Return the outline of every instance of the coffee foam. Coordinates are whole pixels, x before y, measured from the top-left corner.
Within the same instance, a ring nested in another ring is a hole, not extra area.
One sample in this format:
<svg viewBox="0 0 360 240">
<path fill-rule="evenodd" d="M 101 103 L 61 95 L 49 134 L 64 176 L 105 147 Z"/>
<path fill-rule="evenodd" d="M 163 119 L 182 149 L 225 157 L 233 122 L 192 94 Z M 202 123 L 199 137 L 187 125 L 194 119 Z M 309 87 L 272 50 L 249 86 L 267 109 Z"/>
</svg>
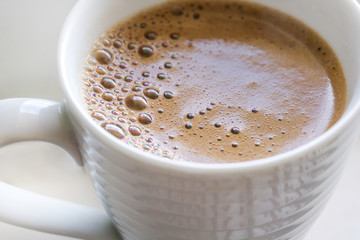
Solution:
<svg viewBox="0 0 360 240">
<path fill-rule="evenodd" d="M 144 151 L 176 160 L 203 162 L 239 162 L 267 157 L 290 150 L 308 142 L 326 131 L 342 114 L 346 100 L 346 89 L 343 74 L 335 55 L 326 43 L 315 33 L 296 20 L 272 10 L 251 3 L 182 1 L 167 3 L 140 13 L 110 29 L 100 37 L 90 52 L 83 74 L 85 102 L 92 118 L 111 134 Z"/>
</svg>

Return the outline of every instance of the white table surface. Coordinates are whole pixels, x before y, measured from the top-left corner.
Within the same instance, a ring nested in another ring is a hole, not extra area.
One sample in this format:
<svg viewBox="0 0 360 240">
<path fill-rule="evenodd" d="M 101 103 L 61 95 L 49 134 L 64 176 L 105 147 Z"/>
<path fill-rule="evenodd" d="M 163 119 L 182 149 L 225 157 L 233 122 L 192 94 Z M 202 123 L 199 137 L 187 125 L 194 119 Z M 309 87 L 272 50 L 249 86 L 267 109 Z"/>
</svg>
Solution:
<svg viewBox="0 0 360 240">
<path fill-rule="evenodd" d="M 38 97 L 62 101 L 62 96 L 57 78 L 56 61 L 56 50 L 58 38 L 62 23 L 76 0 L 0 0 L 0 78 L 0 99 L 15 97 Z M 87 205 L 98 209 L 102 209 L 96 196 L 90 180 L 85 171 L 77 166 L 62 150 L 50 144 L 37 142 L 27 142 L 14 144 L 0 149 L 0 181 L 8 183 L 31 191 L 49 196 Z M 354 151 L 353 151 L 343 175 L 334 193 L 324 211 L 306 236 L 305 240 L 360 240 L 360 191 L 359 187 L 360 179 L 360 138 Z M 25 239 L 48 240 L 69 240 L 74 238 L 53 235 L 25 229 L 0 222 L 0 240 L 21 240 Z"/>
</svg>

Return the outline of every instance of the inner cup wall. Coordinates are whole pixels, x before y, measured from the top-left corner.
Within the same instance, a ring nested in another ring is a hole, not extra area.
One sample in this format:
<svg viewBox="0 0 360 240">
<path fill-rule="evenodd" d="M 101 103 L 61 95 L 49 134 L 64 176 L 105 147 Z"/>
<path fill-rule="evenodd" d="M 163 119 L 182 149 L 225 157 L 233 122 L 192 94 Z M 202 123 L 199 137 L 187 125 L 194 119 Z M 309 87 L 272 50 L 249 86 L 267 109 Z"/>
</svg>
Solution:
<svg viewBox="0 0 360 240">
<path fill-rule="evenodd" d="M 358 103 L 360 96 L 360 67 L 353 66 L 360 66 L 360 31 L 356 31 L 360 28 L 360 8 L 354 1 L 348 0 L 327 0 L 324 7 L 324 0 L 252 0 L 255 2 L 278 9 L 291 15 L 299 19 L 319 33 L 330 44 L 337 55 L 342 65 L 347 82 L 348 96 L 348 104 L 343 117 L 348 114 Z M 150 0 L 146 1 L 138 0 L 129 1 L 123 0 L 111 0 L 107 1 L 89 0 L 80 0 L 71 13 L 64 27 L 67 32 L 60 41 L 60 53 L 66 61 L 60 62 L 60 70 L 62 70 L 65 92 L 68 101 L 72 101 L 76 105 L 77 111 L 79 111 L 90 120 L 91 120 L 84 105 L 81 92 L 81 74 L 87 55 L 93 44 L 100 34 L 123 19 L 124 19 L 143 9 L 165 1 L 166 0 Z"/>
</svg>

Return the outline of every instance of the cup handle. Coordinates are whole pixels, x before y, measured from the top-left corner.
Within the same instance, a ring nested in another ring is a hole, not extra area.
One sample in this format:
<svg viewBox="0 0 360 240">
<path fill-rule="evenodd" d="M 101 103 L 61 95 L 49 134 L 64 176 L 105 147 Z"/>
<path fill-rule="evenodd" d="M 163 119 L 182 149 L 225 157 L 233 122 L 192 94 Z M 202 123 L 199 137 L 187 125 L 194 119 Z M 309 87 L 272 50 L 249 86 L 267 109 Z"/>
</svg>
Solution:
<svg viewBox="0 0 360 240">
<path fill-rule="evenodd" d="M 107 239 L 105 240 L 119 239 L 119 236 L 113 226 L 109 217 L 104 212 L 84 206 L 32 193 L 4 183 L 0 181 L 0 221 L 14 225 L 48 233 L 90 240 Z M 12 143 L 22 141 L 33 140 L 44 141 L 56 144 L 65 150 L 76 162 L 79 166 L 83 166 L 81 155 L 67 119 L 66 112 L 63 104 L 52 101 L 40 99 L 8 99 L 0 101 L 0 109 L 2 113 L 0 120 L 0 147 Z"/>
</svg>

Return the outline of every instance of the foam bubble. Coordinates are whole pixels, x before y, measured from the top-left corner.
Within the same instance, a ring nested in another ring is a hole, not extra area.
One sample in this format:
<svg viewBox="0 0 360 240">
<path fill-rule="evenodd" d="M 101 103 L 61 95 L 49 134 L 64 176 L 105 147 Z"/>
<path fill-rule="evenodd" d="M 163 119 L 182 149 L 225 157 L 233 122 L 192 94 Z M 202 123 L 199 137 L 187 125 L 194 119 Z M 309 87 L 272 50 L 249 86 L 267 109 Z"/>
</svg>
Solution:
<svg viewBox="0 0 360 240">
<path fill-rule="evenodd" d="M 108 89 L 110 89 L 115 88 L 116 84 L 114 79 L 106 77 L 105 77 L 103 78 L 102 78 L 101 82 L 100 82 L 102 86 Z"/>
<path fill-rule="evenodd" d="M 124 130 L 120 124 L 108 123 L 106 123 L 101 126 L 105 129 L 105 130 L 114 136 L 120 139 L 126 138 L 125 137 L 126 135 Z"/>
<path fill-rule="evenodd" d="M 128 94 L 125 99 L 126 106 L 130 108 L 130 109 L 137 110 L 141 110 L 145 109 L 148 105 L 147 101 L 143 96 L 134 94 Z"/>
<path fill-rule="evenodd" d="M 150 124 L 152 122 L 152 118 L 149 114 L 145 113 L 140 113 L 138 117 L 138 121 L 142 124 L 147 125 L 145 124 Z"/>
<path fill-rule="evenodd" d="M 112 60 L 112 55 L 108 50 L 104 49 L 98 49 L 100 50 L 96 50 L 94 54 L 94 57 L 98 63 L 103 64 L 109 64 Z"/>
</svg>

